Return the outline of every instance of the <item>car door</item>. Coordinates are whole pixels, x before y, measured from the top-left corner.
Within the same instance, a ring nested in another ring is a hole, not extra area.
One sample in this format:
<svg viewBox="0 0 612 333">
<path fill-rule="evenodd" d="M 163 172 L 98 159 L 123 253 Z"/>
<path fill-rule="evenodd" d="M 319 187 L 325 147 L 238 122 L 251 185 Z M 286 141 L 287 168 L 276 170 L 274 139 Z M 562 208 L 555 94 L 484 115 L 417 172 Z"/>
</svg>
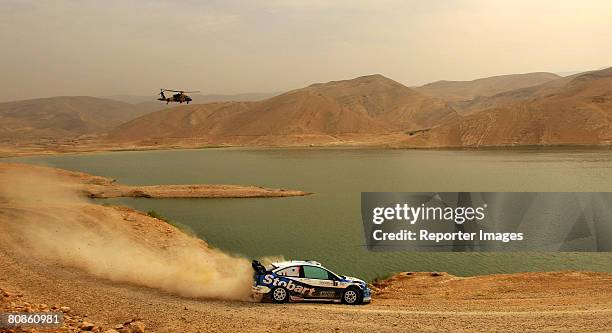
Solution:
<svg viewBox="0 0 612 333">
<path fill-rule="evenodd" d="M 302 266 L 296 265 L 297 266 L 292 266 L 281 269 L 275 272 L 276 276 L 282 280 L 277 284 L 287 289 L 292 297 L 304 298 L 308 298 L 309 295 L 313 296 L 315 290 L 305 283 L 303 277 Z"/>
</svg>

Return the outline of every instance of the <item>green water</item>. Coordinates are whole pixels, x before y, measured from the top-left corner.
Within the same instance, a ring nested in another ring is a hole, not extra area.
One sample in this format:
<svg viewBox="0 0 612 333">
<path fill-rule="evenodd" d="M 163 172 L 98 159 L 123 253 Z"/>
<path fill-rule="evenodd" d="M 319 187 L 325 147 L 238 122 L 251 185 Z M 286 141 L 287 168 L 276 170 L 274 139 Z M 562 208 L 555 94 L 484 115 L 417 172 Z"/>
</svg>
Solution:
<svg viewBox="0 0 612 333">
<path fill-rule="evenodd" d="M 154 210 L 174 221 L 184 225 L 214 246 L 233 253 L 251 257 L 282 255 L 286 258 L 318 260 L 335 271 L 368 279 L 398 271 L 446 271 L 459 275 L 469 275 L 508 272 L 577 269 L 604 271 L 612 271 L 612 253 L 453 253 L 369 252 L 365 250 L 360 213 L 360 191 L 612 191 L 612 150 L 546 150 L 536 149 L 492 151 L 361 150 L 357 149 L 203 149 L 164 151 L 123 152 L 14 158 L 4 160 L 47 165 L 110 177 L 127 184 L 176 184 L 209 183 L 255 185 L 305 190 L 316 194 L 304 197 L 261 199 L 116 199 L 110 200 L 145 211 Z"/>
</svg>

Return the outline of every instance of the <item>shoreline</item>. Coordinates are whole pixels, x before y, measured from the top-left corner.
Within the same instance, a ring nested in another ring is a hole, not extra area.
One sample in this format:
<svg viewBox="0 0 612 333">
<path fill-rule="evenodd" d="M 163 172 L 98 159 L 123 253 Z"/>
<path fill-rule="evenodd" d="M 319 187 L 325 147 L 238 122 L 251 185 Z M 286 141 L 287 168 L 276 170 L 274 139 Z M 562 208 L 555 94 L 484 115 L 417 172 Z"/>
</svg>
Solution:
<svg viewBox="0 0 612 333">
<path fill-rule="evenodd" d="M 4 178 L 9 177 L 19 168 L 19 172 L 29 172 L 39 177 L 43 175 L 58 178 L 54 180 L 84 197 L 104 199 L 126 197 L 149 198 L 153 199 L 170 198 L 197 198 L 201 199 L 212 198 L 265 198 L 303 196 L 314 194 L 309 192 L 281 188 L 279 189 L 248 185 L 204 184 L 164 185 L 126 185 L 118 183 L 113 179 L 80 172 L 29 164 L 13 163 L 0 163 L 0 181 L 7 182 Z"/>
<path fill-rule="evenodd" d="M 83 189 L 88 197 L 98 199 L 105 199 L 126 197 L 158 199 L 169 198 L 197 198 L 201 199 L 212 198 L 265 198 L 280 197 L 303 196 L 311 195 L 312 193 L 303 191 L 284 189 L 275 189 L 256 186 L 199 184 L 197 185 L 161 185 L 139 186 L 133 186 L 117 184 L 103 185 L 105 186 L 95 185 Z"/>
<path fill-rule="evenodd" d="M 597 151 L 612 151 L 612 145 L 607 144 L 597 145 L 564 144 L 554 145 L 498 145 L 476 146 L 443 146 L 437 147 L 407 146 L 405 147 L 382 144 L 306 144 L 304 145 L 214 145 L 152 146 L 130 147 L 100 148 L 101 147 L 84 148 L 72 150 L 49 150 L 45 149 L 28 151 L 10 150 L 4 149 L 0 146 L 0 160 L 10 158 L 51 156 L 64 155 L 79 155 L 103 153 L 126 152 L 164 151 L 185 150 L 222 149 L 247 150 L 269 150 L 273 149 L 284 150 L 331 150 L 335 149 L 360 150 L 407 150 L 430 151 L 521 151 L 556 150 L 563 151 L 583 149 Z"/>
</svg>

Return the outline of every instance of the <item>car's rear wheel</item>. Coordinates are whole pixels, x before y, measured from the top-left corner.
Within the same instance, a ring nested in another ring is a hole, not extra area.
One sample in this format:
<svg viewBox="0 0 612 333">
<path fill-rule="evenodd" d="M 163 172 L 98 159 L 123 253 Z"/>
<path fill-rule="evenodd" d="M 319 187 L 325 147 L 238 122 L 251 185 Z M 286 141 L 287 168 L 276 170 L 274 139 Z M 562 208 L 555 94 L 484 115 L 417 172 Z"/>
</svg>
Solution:
<svg viewBox="0 0 612 333">
<path fill-rule="evenodd" d="M 270 295 L 273 302 L 278 303 L 284 303 L 288 302 L 289 298 L 289 294 L 288 290 L 283 287 L 276 287 L 271 290 Z"/>
<path fill-rule="evenodd" d="M 349 305 L 354 305 L 361 304 L 363 300 L 363 297 L 361 291 L 356 288 L 352 287 L 348 288 L 343 292 L 342 297 L 342 302 Z"/>
</svg>

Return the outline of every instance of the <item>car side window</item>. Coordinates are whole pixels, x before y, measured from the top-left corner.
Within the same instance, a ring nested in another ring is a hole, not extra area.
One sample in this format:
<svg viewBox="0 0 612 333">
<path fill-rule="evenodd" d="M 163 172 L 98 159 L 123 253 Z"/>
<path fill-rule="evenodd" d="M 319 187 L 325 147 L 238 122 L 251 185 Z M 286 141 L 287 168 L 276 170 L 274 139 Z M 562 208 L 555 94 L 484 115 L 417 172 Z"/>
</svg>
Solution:
<svg viewBox="0 0 612 333">
<path fill-rule="evenodd" d="M 330 279 L 330 273 L 326 270 L 318 267 L 310 266 L 303 266 L 304 277 L 306 278 L 313 279 L 323 279 L 327 280 Z"/>
<path fill-rule="evenodd" d="M 276 272 L 277 275 L 291 277 L 300 277 L 300 267 L 298 266 L 295 266 L 291 267 L 285 268 Z"/>
</svg>

